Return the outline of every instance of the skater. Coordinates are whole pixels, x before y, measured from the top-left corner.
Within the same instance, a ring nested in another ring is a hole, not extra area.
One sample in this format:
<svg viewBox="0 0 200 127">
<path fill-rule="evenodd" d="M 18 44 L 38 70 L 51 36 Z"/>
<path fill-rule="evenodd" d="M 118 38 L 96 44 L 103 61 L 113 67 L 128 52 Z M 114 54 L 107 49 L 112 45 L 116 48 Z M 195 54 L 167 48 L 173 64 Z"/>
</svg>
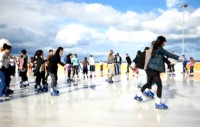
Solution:
<svg viewBox="0 0 200 127">
<path fill-rule="evenodd" d="M 65 68 L 67 72 L 67 76 L 68 76 L 67 82 L 71 82 L 74 80 L 71 78 L 72 64 L 71 59 L 72 55 L 73 54 L 69 53 L 66 58 L 66 68 Z"/>
<path fill-rule="evenodd" d="M 115 70 L 116 74 L 116 75 L 121 74 L 121 67 L 122 59 L 120 55 L 118 54 L 120 53 L 117 53 L 115 58 L 116 62 L 116 72 Z"/>
<path fill-rule="evenodd" d="M 73 79 L 76 73 L 77 77 L 78 78 L 79 78 L 78 74 L 79 66 L 79 59 L 77 58 L 77 54 L 74 54 L 74 56 L 71 60 L 73 65 L 73 75 L 72 77 Z"/>
<path fill-rule="evenodd" d="M 19 62 L 21 63 L 19 63 L 20 67 L 19 65 L 21 80 L 20 85 L 21 89 L 22 87 L 26 87 L 29 86 L 27 74 L 27 72 L 28 66 L 27 68 L 28 58 L 26 54 L 27 52 L 24 48 L 22 51 L 21 49 L 21 54 L 22 52 L 21 57 Z"/>
<path fill-rule="evenodd" d="M 90 78 L 95 77 L 95 61 L 93 55 L 91 54 L 89 59 L 90 71 Z"/>
<path fill-rule="evenodd" d="M 36 77 L 36 84 L 35 89 L 36 87 L 37 92 L 47 92 L 48 90 L 48 86 L 45 81 L 45 62 L 48 60 L 44 60 L 43 56 L 44 58 L 43 52 L 42 50 L 38 50 L 36 56 L 37 54 L 37 58 L 36 61 L 37 65 L 35 70 L 35 74 L 34 74 Z M 42 80 L 42 84 L 41 86 L 41 82 Z"/>
<path fill-rule="evenodd" d="M 127 54 L 129 53 L 126 53 L 126 57 L 127 65 L 127 69 L 126 73 L 129 73 L 129 68 L 132 62 L 131 63 L 131 59 L 129 55 Z"/>
<path fill-rule="evenodd" d="M 3 64 L 4 58 L 3 47 L 5 43 L 4 39 L 0 39 L 0 101 L 3 101 L 5 98 L 5 96 L 9 98 L 9 96 L 4 94 L 6 93 L 4 92 L 5 88 L 5 83 L 6 85 L 5 80 L 5 76 L 3 70 L 4 69 Z"/>
<path fill-rule="evenodd" d="M 9 99 L 11 94 L 13 94 L 13 90 L 12 90 L 8 87 L 10 87 L 10 82 L 11 80 L 9 70 L 9 59 L 8 57 L 10 53 L 11 49 L 12 48 L 10 43 L 9 41 L 5 39 L 1 39 L 0 42 L 0 100 Z"/>
<path fill-rule="evenodd" d="M 153 47 L 152 54 L 152 55 L 147 66 L 147 78 L 148 76 L 147 82 L 141 89 L 141 91 L 137 93 L 134 99 L 139 100 L 137 101 L 142 101 L 142 94 L 144 91 L 147 92 L 149 92 L 145 89 L 152 85 L 152 83 L 153 79 L 157 86 L 157 96 L 155 106 L 158 109 L 168 109 L 168 106 L 163 103 L 162 103 L 161 99 L 162 93 L 162 82 L 160 77 L 160 73 L 163 72 L 165 72 L 164 61 L 163 59 L 165 55 L 166 56 L 170 58 L 173 58 L 177 60 L 183 60 L 179 56 L 172 54 L 166 51 L 163 47 L 165 46 L 166 42 L 166 41 L 165 37 L 161 36 L 159 36 L 156 41 Z"/>
<path fill-rule="evenodd" d="M 177 62 L 175 59 L 169 58 L 169 60 L 171 64 L 169 66 L 169 74 L 171 75 L 175 75 L 175 65 Z M 174 51 L 172 51 L 172 54 L 174 54 Z"/>
<path fill-rule="evenodd" d="M 190 69 L 190 76 L 194 76 L 194 67 L 195 61 L 193 57 L 190 57 L 190 63 L 189 61 Z"/>
<path fill-rule="evenodd" d="M 136 56 L 133 60 L 133 61 L 136 65 L 137 66 L 139 56 L 140 56 L 142 52 L 139 50 L 138 49 Z"/>
<path fill-rule="evenodd" d="M 184 59 L 183 64 L 182 62 L 183 68 L 183 72 L 181 73 L 188 73 L 187 64 L 187 60 L 185 56 L 186 55 L 182 55 L 182 56 Z"/>
<path fill-rule="evenodd" d="M 83 77 L 85 81 L 85 77 L 86 75 L 88 80 L 88 68 L 89 62 L 88 62 L 86 57 L 85 57 L 82 63 L 83 65 Z"/>
<path fill-rule="evenodd" d="M 49 63 L 49 59 L 53 56 L 54 53 L 52 49 L 49 50 L 49 56 L 48 54 L 46 65 L 45 64 L 46 74 L 45 79 L 46 85 L 48 80 L 49 74 L 48 67 Z"/>
<path fill-rule="evenodd" d="M 11 95 L 15 92 L 14 91 L 10 89 L 11 75 L 15 75 L 14 74 L 12 71 L 12 69 L 10 65 L 10 52 L 12 48 L 12 47 L 9 41 L 3 45 L 3 58 L 4 56 L 3 61 L 3 70 L 5 77 L 5 85 L 6 85 L 4 89 L 5 89 L 4 91 L 6 95 Z"/>
<path fill-rule="evenodd" d="M 59 95 L 59 91 L 56 89 L 57 83 L 57 79 L 58 79 L 57 75 L 58 69 L 58 64 L 62 65 L 63 67 L 65 64 L 61 62 L 61 57 L 63 53 L 63 47 L 58 47 L 55 53 L 51 58 L 50 56 L 48 70 L 50 74 L 51 78 L 51 85 L 50 94 L 53 96 L 57 96 Z"/>
<path fill-rule="evenodd" d="M 113 55 L 113 51 L 111 49 L 108 54 L 108 71 L 109 69 L 108 81 L 109 83 L 113 83 L 112 77 L 114 76 L 115 72 L 114 68 L 116 67 L 114 67 L 115 59 Z"/>
</svg>

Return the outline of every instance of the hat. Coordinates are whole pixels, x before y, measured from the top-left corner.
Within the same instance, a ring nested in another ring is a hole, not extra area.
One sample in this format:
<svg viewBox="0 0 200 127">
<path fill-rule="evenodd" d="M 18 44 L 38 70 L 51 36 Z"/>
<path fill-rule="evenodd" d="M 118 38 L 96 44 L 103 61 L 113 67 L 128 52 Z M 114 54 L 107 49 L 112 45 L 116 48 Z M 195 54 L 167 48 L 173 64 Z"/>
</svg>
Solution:
<svg viewBox="0 0 200 127">
<path fill-rule="evenodd" d="M 1 40 L 0 38 L 0 48 L 3 48 L 3 45 L 6 44 L 10 46 L 12 46 L 10 42 L 11 41 L 9 41 L 6 39 L 2 38 Z"/>
</svg>

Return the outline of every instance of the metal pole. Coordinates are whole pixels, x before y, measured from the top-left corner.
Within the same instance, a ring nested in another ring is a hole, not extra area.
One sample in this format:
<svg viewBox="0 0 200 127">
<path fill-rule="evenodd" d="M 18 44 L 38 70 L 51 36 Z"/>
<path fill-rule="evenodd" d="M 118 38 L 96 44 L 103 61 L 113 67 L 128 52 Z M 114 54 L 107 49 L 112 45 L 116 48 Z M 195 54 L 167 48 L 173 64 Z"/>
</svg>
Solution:
<svg viewBox="0 0 200 127">
<path fill-rule="evenodd" d="M 185 20 L 184 22 L 185 18 L 184 20 L 185 16 L 185 10 L 184 9 L 188 7 L 188 4 L 184 4 L 179 7 L 183 8 L 183 25 L 182 38 L 182 55 L 184 55 L 185 51 L 184 52 L 185 48 L 185 36 L 184 38 L 185 34 Z"/>
<path fill-rule="evenodd" d="M 183 25 L 182 38 L 182 55 L 184 55 L 184 48 L 185 44 L 184 39 L 184 34 L 185 30 L 183 29 L 185 29 L 184 24 L 184 10 L 183 12 Z"/>
</svg>

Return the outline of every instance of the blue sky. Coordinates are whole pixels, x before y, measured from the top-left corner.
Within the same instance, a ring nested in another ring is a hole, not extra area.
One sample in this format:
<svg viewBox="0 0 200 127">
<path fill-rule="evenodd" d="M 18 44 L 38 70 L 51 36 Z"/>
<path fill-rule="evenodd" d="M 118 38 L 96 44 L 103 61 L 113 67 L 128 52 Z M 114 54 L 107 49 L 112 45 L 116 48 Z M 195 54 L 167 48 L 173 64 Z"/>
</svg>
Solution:
<svg viewBox="0 0 200 127">
<path fill-rule="evenodd" d="M 96 58 L 96 60 L 106 60 L 107 54 L 110 49 L 114 50 L 115 53 L 119 52 L 124 60 L 125 58 L 125 53 L 129 53 L 132 58 L 134 58 L 137 51 L 141 50 L 150 45 L 151 41 L 155 40 L 157 36 L 162 35 L 166 37 L 168 41 L 165 48 L 169 51 L 175 51 L 177 55 L 182 55 L 182 49 L 183 11 L 185 16 L 185 53 L 187 57 L 193 56 L 196 59 L 200 59 L 200 28 L 199 24 L 200 20 L 200 2 L 197 0 L 115 0 L 52 0 L 0 0 L 0 38 L 5 38 L 11 41 L 13 47 L 12 54 L 16 55 L 20 53 L 21 49 L 26 48 L 30 57 L 37 50 L 42 48 L 47 56 L 49 49 L 55 49 L 59 46 L 63 46 L 65 49 L 64 55 L 68 54 L 69 52 L 78 54 L 81 60 L 85 56 L 89 56 L 89 54 L 93 54 Z M 190 6 L 184 10 L 178 7 L 187 2 Z"/>
</svg>

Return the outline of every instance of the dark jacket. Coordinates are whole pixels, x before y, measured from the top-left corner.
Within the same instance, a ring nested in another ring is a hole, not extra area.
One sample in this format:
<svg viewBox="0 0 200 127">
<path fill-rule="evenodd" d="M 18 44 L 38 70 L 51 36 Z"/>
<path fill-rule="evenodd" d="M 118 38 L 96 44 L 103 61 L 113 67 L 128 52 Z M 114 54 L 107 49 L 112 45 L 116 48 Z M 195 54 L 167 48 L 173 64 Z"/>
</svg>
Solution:
<svg viewBox="0 0 200 127">
<path fill-rule="evenodd" d="M 122 64 L 120 63 L 122 63 L 122 59 L 121 56 L 116 56 L 115 58 L 115 62 L 118 63 Z M 119 62 L 117 58 L 119 57 Z"/>
<path fill-rule="evenodd" d="M 38 55 L 36 62 L 37 60 L 37 65 L 35 70 L 35 74 L 36 76 L 39 71 L 40 73 L 40 69 L 42 65 L 43 64 L 48 60 L 45 60 L 39 56 Z"/>
<path fill-rule="evenodd" d="M 50 56 L 49 63 L 48 70 L 50 73 L 57 74 L 58 68 L 58 64 L 61 64 L 63 67 L 65 64 L 61 62 L 61 59 L 59 54 L 56 54 L 54 55 L 51 57 Z"/>
<path fill-rule="evenodd" d="M 147 66 L 149 68 L 156 71 L 161 72 L 165 72 L 165 69 L 164 62 L 166 62 L 166 58 L 164 56 L 178 60 L 179 56 L 178 56 L 174 54 L 172 54 L 164 49 L 164 48 L 160 46 L 160 47 L 157 48 L 155 55 L 152 55 Z"/>
<path fill-rule="evenodd" d="M 65 64 L 72 64 L 71 59 L 69 58 L 67 58 L 65 62 L 67 63 Z"/>
<path fill-rule="evenodd" d="M 145 61 L 145 56 L 146 52 L 145 51 L 143 52 L 139 55 L 135 61 L 137 63 L 135 63 L 137 68 L 144 69 Z"/>
<path fill-rule="evenodd" d="M 127 63 L 130 64 L 132 63 L 131 59 L 128 55 L 126 58 Z"/>
<path fill-rule="evenodd" d="M 24 59 L 23 62 L 24 60 L 23 64 L 23 68 L 27 70 L 28 59 L 27 55 L 24 55 L 23 58 Z"/>
</svg>

